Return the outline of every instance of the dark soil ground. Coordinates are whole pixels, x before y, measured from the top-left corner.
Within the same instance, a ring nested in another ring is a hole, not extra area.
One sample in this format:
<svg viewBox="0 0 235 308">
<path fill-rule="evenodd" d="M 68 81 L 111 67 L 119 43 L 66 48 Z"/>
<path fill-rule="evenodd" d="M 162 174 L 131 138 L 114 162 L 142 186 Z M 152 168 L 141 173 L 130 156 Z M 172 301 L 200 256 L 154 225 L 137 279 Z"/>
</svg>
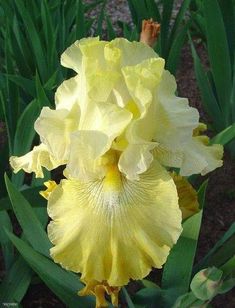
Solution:
<svg viewBox="0 0 235 308">
<path fill-rule="evenodd" d="M 235 220 L 235 163 L 230 158 L 227 152 L 225 150 L 224 162 L 224 166 L 210 174 L 208 189 L 206 196 L 206 207 L 204 212 L 202 226 L 198 246 L 198 250 L 196 258 L 198 260 L 208 252 Z M 193 68 L 193 64 L 190 50 L 188 46 L 183 49 L 182 56 L 182 62 L 177 77 L 179 93 L 181 96 L 188 97 L 191 105 L 198 108 L 201 116 L 201 120 L 208 123 L 209 119 L 202 109 L 200 96 L 196 84 Z M 60 301 L 44 284 L 41 283 L 36 285 L 32 285 L 28 290 L 23 300 L 22 304 L 24 308 L 41 307 L 45 308 L 50 307 L 66 307 Z M 215 300 L 213 300 L 212 305 L 215 308 L 231 308 L 235 307 L 235 294 L 234 290 L 224 295 L 217 296 Z M 197 49 L 201 56 L 201 57 L 206 65 L 206 57 L 200 44 Z M 152 280 L 156 275 L 151 275 Z"/>
</svg>

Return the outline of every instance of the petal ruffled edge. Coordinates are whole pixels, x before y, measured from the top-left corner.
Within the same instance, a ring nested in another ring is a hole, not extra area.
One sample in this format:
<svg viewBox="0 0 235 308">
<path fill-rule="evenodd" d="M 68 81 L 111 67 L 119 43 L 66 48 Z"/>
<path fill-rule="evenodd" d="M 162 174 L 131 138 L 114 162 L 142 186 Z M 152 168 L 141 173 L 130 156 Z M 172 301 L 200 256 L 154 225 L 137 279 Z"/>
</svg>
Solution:
<svg viewBox="0 0 235 308">
<path fill-rule="evenodd" d="M 63 161 L 59 161 L 54 158 L 53 157 L 48 150 L 47 146 L 43 144 L 38 145 L 40 146 L 35 146 L 32 151 L 22 156 L 18 157 L 19 156 L 14 156 L 10 157 L 10 164 L 13 169 L 14 173 L 16 173 L 21 170 L 23 170 L 28 173 L 36 172 L 35 173 L 36 177 L 39 178 L 43 178 L 44 176 L 43 172 L 42 167 L 44 167 L 48 170 L 50 170 L 54 169 L 60 165 L 62 165 L 65 163 Z"/>
</svg>

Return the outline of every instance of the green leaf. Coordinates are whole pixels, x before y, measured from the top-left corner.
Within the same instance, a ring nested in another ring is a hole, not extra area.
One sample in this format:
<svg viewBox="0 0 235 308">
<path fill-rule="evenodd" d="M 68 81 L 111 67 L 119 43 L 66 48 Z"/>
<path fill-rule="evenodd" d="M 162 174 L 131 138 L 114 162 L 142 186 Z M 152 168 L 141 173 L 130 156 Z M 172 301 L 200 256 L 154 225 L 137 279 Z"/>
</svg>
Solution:
<svg viewBox="0 0 235 308">
<path fill-rule="evenodd" d="M 51 248 L 51 244 L 48 239 L 47 235 L 29 203 L 23 196 L 14 186 L 10 181 L 8 177 L 5 174 L 5 180 L 7 189 L 12 205 L 15 214 L 20 224 L 27 239 L 34 249 L 46 256 L 49 256 L 49 249 Z"/>
<path fill-rule="evenodd" d="M 25 92 L 33 97 L 35 97 L 36 94 L 34 81 L 31 80 L 27 78 L 21 77 L 23 76 L 13 75 L 7 74 L 6 76 L 9 80 L 13 81 L 16 85 L 20 86 Z"/>
<path fill-rule="evenodd" d="M 9 147 L 10 147 L 10 154 L 12 149 L 14 134 L 16 128 L 19 112 L 19 102 L 18 87 L 14 84 L 7 78 L 6 77 L 6 81 L 5 90 L 6 95 L 4 98 L 3 103 L 5 110 L 5 122 L 7 127 Z M 6 27 L 4 53 L 5 51 L 5 63 L 6 73 L 9 74 L 14 74 L 14 62 L 11 55 L 12 54 L 12 50 L 11 41 L 9 40 L 10 32 L 9 28 L 9 24 L 7 23 Z M 14 110 L 14 112 L 11 111 Z"/>
<path fill-rule="evenodd" d="M 175 39 L 171 43 L 171 48 L 170 48 L 167 60 L 166 67 L 172 74 L 175 74 L 177 69 L 180 58 L 180 54 L 183 46 L 185 42 L 187 36 L 187 32 L 191 24 L 189 21 L 183 28 L 182 30 L 178 32 Z"/>
<path fill-rule="evenodd" d="M 159 286 L 158 285 L 151 281 L 146 279 L 142 279 L 142 281 L 141 281 L 145 288 L 157 288 L 158 290 Z"/>
<path fill-rule="evenodd" d="M 162 56 L 166 59 L 168 58 L 168 54 L 170 45 L 169 42 L 168 37 L 169 39 L 169 34 L 170 20 L 172 15 L 173 5 L 174 0 L 163 1 L 163 7 L 161 25 L 161 30 L 159 39 L 161 46 L 161 56 Z"/>
<path fill-rule="evenodd" d="M 203 209 L 205 205 L 206 192 L 208 184 L 208 180 L 205 180 L 201 185 L 198 190 L 197 194 L 198 198 L 199 206 L 200 209 Z"/>
<path fill-rule="evenodd" d="M 9 239 L 6 235 L 4 229 L 5 229 L 11 232 L 13 230 L 10 218 L 7 212 L 5 211 L 1 211 L 0 214 L 0 242 L 2 250 L 6 272 L 9 269 L 13 262 L 14 256 L 14 252 L 13 247 Z"/>
<path fill-rule="evenodd" d="M 116 35 L 115 31 L 113 27 L 110 19 L 109 16 L 106 16 L 106 20 L 107 28 L 108 39 L 111 41 L 112 40 L 116 37 Z"/>
<path fill-rule="evenodd" d="M 220 288 L 218 292 L 219 294 L 223 294 L 228 292 L 233 288 L 235 287 L 235 278 L 232 278 L 228 279 L 222 282 L 224 283 L 220 286 Z"/>
<path fill-rule="evenodd" d="M 80 39 L 86 36 L 85 20 L 84 15 L 84 5 L 82 1 L 83 0 L 78 0 L 76 3 L 76 12 L 77 10 L 76 19 L 76 39 Z"/>
<path fill-rule="evenodd" d="M 7 302 L 15 302 L 20 303 L 26 292 L 30 284 L 32 274 L 32 270 L 31 269 L 23 259 L 20 255 L 20 258 L 19 256 L 11 267 L 9 271 L 2 281 L 0 285 L 0 303 Z"/>
<path fill-rule="evenodd" d="M 45 106 L 50 106 L 52 105 L 47 96 L 40 80 L 40 78 L 37 72 L 36 73 L 36 86 L 37 100 L 39 104 L 41 107 L 41 108 Z"/>
<path fill-rule="evenodd" d="M 121 287 L 123 288 L 121 290 L 123 294 L 129 308 L 135 308 L 135 307 L 127 291 L 125 287 Z"/>
<path fill-rule="evenodd" d="M 161 288 L 149 287 L 148 288 L 144 288 L 136 292 L 133 297 L 133 302 L 135 306 L 135 307 L 142 308 L 140 307 L 153 308 L 157 307 L 160 308 L 170 308 L 170 305 L 168 305 L 166 298 L 170 292 L 166 292 L 166 290 L 162 290 Z"/>
<path fill-rule="evenodd" d="M 145 1 L 133 0 L 128 0 L 128 3 L 130 11 L 132 16 L 133 22 L 137 28 L 138 30 L 138 32 L 140 32 L 143 18 L 144 19 L 148 19 L 149 18 L 149 14 L 147 8 L 145 4 Z"/>
<path fill-rule="evenodd" d="M 192 216 L 186 220 L 183 224 L 183 231 L 178 241 L 171 251 L 171 252 L 164 267 L 162 281 L 162 287 L 165 289 L 177 289 L 178 296 L 187 292 L 189 287 L 190 282 L 192 273 L 192 268 L 194 260 L 197 244 L 201 224 L 202 214 L 202 209 L 200 212 Z M 204 182 L 199 191 L 199 202 L 204 203 L 204 199 L 200 196 L 204 196 L 207 186 L 207 182 Z M 172 304 L 177 298 L 172 297 Z M 203 208 L 204 204 L 201 204 L 201 208 Z"/>
<path fill-rule="evenodd" d="M 39 192 L 42 190 L 44 190 L 44 187 L 42 186 L 37 186 L 39 187 L 28 188 L 24 190 L 21 191 L 21 193 L 28 202 L 34 207 L 45 207 L 46 205 L 46 200 L 40 196 Z M 0 211 L 12 209 L 11 202 L 9 197 L 5 197 L 1 199 L 0 200 Z"/>
<path fill-rule="evenodd" d="M 146 0 L 146 4 L 148 12 L 149 12 L 149 16 L 148 17 L 152 18 L 159 23 L 161 23 L 161 19 L 160 12 L 158 6 L 155 1 L 156 0 Z"/>
<path fill-rule="evenodd" d="M 227 277 L 232 278 L 230 277 L 235 278 L 235 255 L 224 264 L 219 268 L 223 271 L 223 278 L 229 278 Z"/>
<path fill-rule="evenodd" d="M 234 61 L 235 41 L 235 5 L 234 0 L 226 0 L 226 5 L 224 4 L 224 0 L 219 0 L 218 2 L 220 6 L 221 11 L 223 18 L 223 20 L 225 27 L 228 43 L 230 55 L 231 62 L 233 63 Z"/>
<path fill-rule="evenodd" d="M 235 223 L 233 223 L 229 229 L 224 235 L 209 252 L 194 268 L 194 273 L 205 267 L 212 266 L 220 267 L 221 266 L 231 258 L 235 253 Z"/>
<path fill-rule="evenodd" d="M 180 7 L 176 17 L 175 21 L 173 25 L 173 27 L 171 31 L 170 37 L 169 39 L 171 44 L 176 39 L 177 33 L 179 33 L 183 30 L 180 30 L 180 27 L 184 19 L 186 11 L 188 10 L 189 5 L 191 2 L 191 0 L 184 0 L 181 6 Z M 191 26 L 191 23 L 190 24 Z M 184 26 L 185 28 L 185 25 Z"/>
<path fill-rule="evenodd" d="M 34 127 L 34 123 L 37 118 L 39 114 L 39 106 L 37 101 L 33 100 L 30 104 L 28 104 L 18 120 L 17 126 L 14 139 L 14 147 L 13 149 L 14 155 L 22 155 L 26 153 L 26 152 L 30 150 L 35 134 Z"/>
<path fill-rule="evenodd" d="M 33 273 L 29 266 L 23 259 L 21 256 L 16 256 L 14 263 L 6 274 L 0 286 L 0 297 L 0 302 L 16 302 L 20 303 L 26 292 L 29 286 Z M 47 215 L 46 208 L 35 208 L 34 210 L 38 218 L 44 227 L 46 226 L 48 218 Z M 5 236 L 9 239 L 9 238 L 5 232 Z M 25 238 L 24 233 L 21 238 Z"/>
<path fill-rule="evenodd" d="M 223 19 L 219 5 L 217 0 L 208 0 L 203 2 L 204 6 L 205 26 L 206 24 L 207 42 L 210 63 L 214 81 L 216 88 L 216 92 L 218 96 L 220 106 L 228 125 L 230 116 L 230 105 L 229 103 L 232 86 L 232 79 L 231 64 L 228 43 L 224 24 Z"/>
<path fill-rule="evenodd" d="M 194 65 L 195 73 L 201 96 L 203 105 L 206 111 L 213 120 L 216 131 L 220 131 L 226 126 L 224 122 L 223 115 L 221 111 L 215 96 L 214 94 L 207 76 L 204 71 L 200 62 L 200 60 L 197 54 L 194 46 L 192 42 L 192 40 L 189 41 L 191 41 L 191 45 L 192 53 L 194 61 Z"/>
<path fill-rule="evenodd" d="M 23 241 L 18 238 L 11 233 L 7 232 L 8 235 L 12 242 L 25 260 L 52 291 L 69 307 L 73 308 L 80 307 L 88 308 L 90 307 L 94 307 L 94 299 L 90 297 L 78 297 L 77 293 L 83 286 L 76 275 L 66 271 L 49 259 L 35 251 L 28 245 Z"/>
<path fill-rule="evenodd" d="M 27 40 L 26 40 L 19 22 L 17 17 L 14 14 L 13 23 L 13 24 L 10 30 L 10 34 L 9 38 L 11 42 L 12 46 L 13 57 L 20 73 L 21 74 L 25 76 L 31 76 L 32 74 L 32 69 L 31 71 L 32 63 L 32 59 L 30 52 L 30 48 L 28 44 Z"/>
<path fill-rule="evenodd" d="M 220 144 L 225 145 L 229 143 L 234 139 L 235 139 L 235 123 L 232 125 L 231 125 L 219 133 L 209 141 L 211 142 L 209 143 L 214 144 Z"/>
<path fill-rule="evenodd" d="M 97 27 L 95 32 L 95 36 L 100 36 L 101 38 L 102 34 L 102 27 L 105 16 L 105 9 L 107 2 L 107 0 L 104 0 L 101 10 L 101 11 L 98 18 Z"/>
<path fill-rule="evenodd" d="M 194 294 L 191 292 L 190 292 L 178 297 L 176 301 L 172 307 L 173 308 L 185 308 L 198 307 L 203 307 L 204 301 L 201 300 L 196 298 Z M 209 308 L 208 305 L 207 307 Z"/>
<path fill-rule="evenodd" d="M 52 73 L 56 66 L 57 60 L 56 39 L 56 34 L 54 30 L 52 14 L 51 13 L 48 5 L 48 1 L 44 0 L 42 1 L 41 2 L 41 16 L 43 28 L 43 33 L 42 33 L 45 38 L 46 46 L 46 54 L 48 66 L 48 70 L 51 74 Z"/>
<path fill-rule="evenodd" d="M 19 156 L 24 154 L 28 151 L 30 150 L 35 134 L 34 127 L 34 123 L 37 118 L 39 114 L 39 108 L 37 100 L 33 100 L 25 109 L 18 120 L 17 126 L 14 138 L 14 141 L 13 154 Z M 12 175 L 12 180 L 17 187 L 21 187 L 24 178 L 24 174 L 21 170 L 21 172 Z"/>
<path fill-rule="evenodd" d="M 84 3 L 84 12 L 86 13 L 100 4 L 103 3 L 104 0 L 96 0 L 92 3 Z"/>
<path fill-rule="evenodd" d="M 16 6 L 24 24 L 26 30 L 28 34 L 30 43 L 37 65 L 38 70 L 40 73 L 41 78 L 45 81 L 47 72 L 47 67 L 46 60 L 45 62 L 46 56 L 45 51 L 41 42 L 40 37 L 34 23 L 32 18 L 24 4 L 22 0 L 19 0 L 15 1 Z"/>
</svg>

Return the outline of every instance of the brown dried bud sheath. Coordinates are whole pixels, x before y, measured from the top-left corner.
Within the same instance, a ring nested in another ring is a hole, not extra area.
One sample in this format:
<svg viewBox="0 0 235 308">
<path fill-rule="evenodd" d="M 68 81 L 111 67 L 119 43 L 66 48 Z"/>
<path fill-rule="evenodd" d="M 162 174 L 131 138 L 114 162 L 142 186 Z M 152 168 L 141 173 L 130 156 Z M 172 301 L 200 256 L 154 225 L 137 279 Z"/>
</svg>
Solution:
<svg viewBox="0 0 235 308">
<path fill-rule="evenodd" d="M 152 47 L 155 43 L 157 39 L 160 32 L 160 24 L 156 22 L 154 22 L 152 18 L 151 19 L 142 21 L 142 30 L 140 36 L 140 42 L 142 42 Z"/>
</svg>

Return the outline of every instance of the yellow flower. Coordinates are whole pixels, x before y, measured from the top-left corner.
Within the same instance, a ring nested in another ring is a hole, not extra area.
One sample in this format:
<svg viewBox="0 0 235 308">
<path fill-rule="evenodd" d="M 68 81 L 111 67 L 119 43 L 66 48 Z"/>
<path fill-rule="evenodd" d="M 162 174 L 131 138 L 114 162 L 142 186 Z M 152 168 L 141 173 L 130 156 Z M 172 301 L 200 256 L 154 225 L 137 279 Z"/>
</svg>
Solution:
<svg viewBox="0 0 235 308">
<path fill-rule="evenodd" d="M 180 209 L 182 212 L 182 219 L 185 219 L 199 212 L 199 205 L 198 200 L 197 193 L 192 186 L 187 180 L 187 179 L 173 172 L 171 175 L 173 179 L 177 189 L 177 192 L 179 199 L 178 201 Z"/>
<path fill-rule="evenodd" d="M 73 69 L 78 75 L 61 83 L 55 94 L 56 110 L 44 107 L 35 124 L 35 129 L 40 136 L 41 144 L 22 157 L 11 157 L 10 162 L 15 172 L 22 169 L 28 172 L 35 172 L 37 177 L 43 177 L 42 167 L 51 170 L 61 165 L 65 166 L 64 174 L 66 178 L 55 187 L 50 188 L 43 194 L 48 200 L 48 213 L 52 220 L 48 227 L 48 235 L 54 246 L 51 250 L 51 257 L 66 269 L 82 273 L 81 278 L 87 285 L 82 294 L 93 294 L 97 296 L 97 307 L 104 305 L 104 291 L 111 295 L 113 302 L 117 305 L 117 294 L 120 287 L 128 283 L 129 279 L 141 279 L 147 275 L 153 267 L 161 268 L 166 261 L 169 252 L 181 233 L 181 212 L 179 208 L 177 191 L 174 182 L 165 167 L 179 167 L 181 174 L 206 173 L 221 165 L 221 150 L 219 146 L 208 146 L 199 137 L 193 137 L 193 132 L 198 126 L 199 115 L 196 109 L 189 107 L 187 99 L 175 97 L 176 85 L 174 77 L 164 69 L 164 61 L 148 46 L 140 42 L 129 42 L 124 39 L 116 39 L 110 42 L 102 41 L 96 38 L 78 40 L 62 54 L 61 61 L 62 65 Z"/>
</svg>

